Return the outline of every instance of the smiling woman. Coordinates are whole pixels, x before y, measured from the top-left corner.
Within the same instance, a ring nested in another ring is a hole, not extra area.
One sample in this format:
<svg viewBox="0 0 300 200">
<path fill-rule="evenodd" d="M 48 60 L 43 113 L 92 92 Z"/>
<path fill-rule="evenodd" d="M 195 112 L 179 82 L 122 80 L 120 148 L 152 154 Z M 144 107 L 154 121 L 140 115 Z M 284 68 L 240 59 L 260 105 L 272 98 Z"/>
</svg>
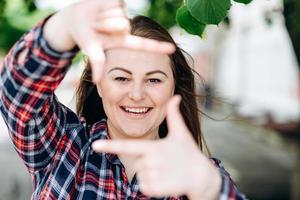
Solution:
<svg viewBox="0 0 300 200">
<path fill-rule="evenodd" d="M 102 103 L 107 119 L 110 137 L 114 139 L 131 139 L 135 138 L 146 139 L 151 139 L 158 138 L 159 126 L 165 118 L 165 106 L 170 98 L 174 93 L 175 85 L 169 58 L 167 55 L 140 51 L 136 51 L 125 49 L 116 48 L 106 51 L 106 63 L 104 67 L 104 73 L 103 77 L 97 86 L 98 93 L 102 96 Z"/>
<path fill-rule="evenodd" d="M 243 199 L 244 197 L 237 189 L 228 174 L 217 159 L 206 158 L 202 152 L 202 140 L 194 86 L 194 75 L 184 56 L 171 37 L 160 25 L 148 18 L 140 16 L 128 21 L 124 11 L 124 2 L 120 0 L 103 1 L 99 0 L 86 0 L 70 6 L 45 19 L 20 39 L 6 57 L 1 77 L 0 108 L 9 130 L 10 135 L 17 151 L 24 162 L 34 181 L 33 199 L 148 199 L 153 197 L 165 199 Z M 79 49 L 86 53 L 89 61 L 82 75 L 77 93 L 77 115 L 58 101 L 54 93 Z"/>
<path fill-rule="evenodd" d="M 162 54 L 150 53 L 139 51 L 140 52 L 124 49 L 113 49 L 106 52 L 106 63 L 104 67 L 104 75 L 97 87 L 98 91 L 101 95 L 104 108 L 107 118 L 107 122 L 111 138 L 116 139 L 134 138 L 147 139 L 153 139 L 158 137 L 158 128 L 164 119 L 165 115 L 164 108 L 167 102 L 173 94 L 174 88 L 174 81 L 168 56 Z M 120 66 L 117 68 L 110 66 Z"/>
</svg>

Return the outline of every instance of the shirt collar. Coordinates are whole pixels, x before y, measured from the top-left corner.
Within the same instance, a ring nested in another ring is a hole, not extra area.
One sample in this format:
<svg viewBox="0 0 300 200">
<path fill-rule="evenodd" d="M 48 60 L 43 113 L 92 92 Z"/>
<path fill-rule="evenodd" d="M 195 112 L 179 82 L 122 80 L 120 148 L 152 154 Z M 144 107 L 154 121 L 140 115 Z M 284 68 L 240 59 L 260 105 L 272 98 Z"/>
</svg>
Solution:
<svg viewBox="0 0 300 200">
<path fill-rule="evenodd" d="M 92 142 L 99 139 L 104 140 L 109 140 L 111 139 L 109 135 L 108 134 L 107 123 L 106 119 L 102 119 L 102 120 L 93 124 L 90 130 L 90 134 Z M 119 165 L 123 166 L 121 162 L 116 154 L 104 153 L 104 154 L 106 158 L 110 163 Z"/>
</svg>

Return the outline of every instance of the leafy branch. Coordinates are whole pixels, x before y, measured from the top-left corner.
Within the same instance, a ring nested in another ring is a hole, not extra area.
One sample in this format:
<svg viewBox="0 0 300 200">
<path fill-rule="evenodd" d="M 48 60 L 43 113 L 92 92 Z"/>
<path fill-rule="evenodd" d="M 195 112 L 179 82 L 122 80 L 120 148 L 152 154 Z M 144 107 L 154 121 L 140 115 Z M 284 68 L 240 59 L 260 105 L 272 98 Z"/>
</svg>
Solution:
<svg viewBox="0 0 300 200">
<path fill-rule="evenodd" d="M 177 9 L 176 16 L 176 20 L 180 27 L 181 27 L 191 34 L 200 36 L 201 37 L 205 29 L 206 25 L 213 24 L 217 25 L 226 18 L 230 9 L 231 5 L 231 0 L 183 0 L 181 7 Z M 248 4 L 253 0 L 234 0 L 234 2 Z"/>
</svg>

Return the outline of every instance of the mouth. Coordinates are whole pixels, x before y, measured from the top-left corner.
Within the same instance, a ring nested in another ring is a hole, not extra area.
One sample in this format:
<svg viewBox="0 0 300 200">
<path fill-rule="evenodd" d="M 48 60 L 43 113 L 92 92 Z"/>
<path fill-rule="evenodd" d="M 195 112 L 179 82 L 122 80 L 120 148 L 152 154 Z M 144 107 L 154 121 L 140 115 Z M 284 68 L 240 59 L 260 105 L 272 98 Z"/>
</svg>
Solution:
<svg viewBox="0 0 300 200">
<path fill-rule="evenodd" d="M 154 107 L 132 107 L 120 106 L 120 107 L 126 114 L 129 118 L 137 119 L 141 119 L 146 117 L 148 114 L 153 108 Z"/>
</svg>

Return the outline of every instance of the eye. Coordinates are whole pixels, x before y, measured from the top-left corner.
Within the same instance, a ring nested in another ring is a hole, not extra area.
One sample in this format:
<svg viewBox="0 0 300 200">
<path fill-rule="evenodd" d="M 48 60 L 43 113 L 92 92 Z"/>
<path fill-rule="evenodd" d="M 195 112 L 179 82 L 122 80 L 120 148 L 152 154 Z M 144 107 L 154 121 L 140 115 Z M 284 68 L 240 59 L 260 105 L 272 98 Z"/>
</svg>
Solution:
<svg viewBox="0 0 300 200">
<path fill-rule="evenodd" d="M 124 82 L 130 80 L 128 78 L 124 77 L 117 77 L 113 79 L 120 82 Z"/>
<path fill-rule="evenodd" d="M 161 81 L 161 80 L 156 78 L 152 78 L 148 80 L 150 83 L 160 83 Z"/>
</svg>

